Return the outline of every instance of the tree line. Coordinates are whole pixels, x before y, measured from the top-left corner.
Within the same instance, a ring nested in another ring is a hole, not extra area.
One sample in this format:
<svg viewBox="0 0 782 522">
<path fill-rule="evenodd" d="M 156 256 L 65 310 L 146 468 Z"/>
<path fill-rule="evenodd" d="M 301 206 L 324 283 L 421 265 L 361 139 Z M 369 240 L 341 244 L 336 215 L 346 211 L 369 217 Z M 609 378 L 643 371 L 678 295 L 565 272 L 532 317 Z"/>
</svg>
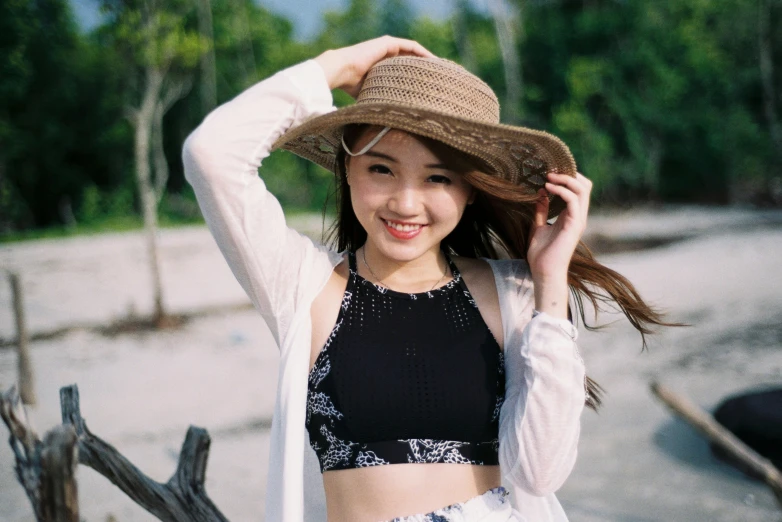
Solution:
<svg viewBox="0 0 782 522">
<path fill-rule="evenodd" d="M 183 175 L 180 157 L 183 140 L 210 110 L 276 71 L 330 49 L 384 34 L 416 39 L 439 56 L 457 61 L 488 82 L 502 101 L 503 121 L 551 131 L 570 145 L 581 171 L 593 180 L 596 204 L 629 205 L 641 202 L 670 202 L 782 204 L 782 66 L 782 3 L 778 0 L 669 0 L 654 2 L 611 0 L 487 0 L 482 10 L 467 0 L 453 0 L 453 15 L 442 21 L 416 15 L 406 0 L 350 0 L 343 10 L 325 12 L 321 32 L 304 42 L 294 38 L 294 23 L 249 0 L 99 0 L 104 21 L 88 33 L 81 33 L 66 0 L 3 0 L 0 11 L 0 238 L 51 227 L 121 227 L 138 225 L 141 215 L 159 214 L 163 223 L 198 221 L 199 211 Z M 331 174 L 288 153 L 275 153 L 265 162 L 264 180 L 288 211 L 320 210 L 333 190 Z M 338 106 L 351 101 L 336 92 Z"/>
</svg>

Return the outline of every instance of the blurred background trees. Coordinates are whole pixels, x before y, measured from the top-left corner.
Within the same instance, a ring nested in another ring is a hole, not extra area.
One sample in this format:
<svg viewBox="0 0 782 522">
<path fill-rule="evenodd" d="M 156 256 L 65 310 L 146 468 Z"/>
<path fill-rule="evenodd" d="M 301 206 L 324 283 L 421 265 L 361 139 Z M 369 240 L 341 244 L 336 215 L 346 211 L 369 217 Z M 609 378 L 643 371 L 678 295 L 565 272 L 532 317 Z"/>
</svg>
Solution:
<svg viewBox="0 0 782 522">
<path fill-rule="evenodd" d="M 202 109 L 209 110 L 214 104 L 214 66 L 211 31 L 203 25 L 204 18 L 211 22 L 211 9 L 208 0 L 198 5 L 199 31 L 190 30 L 180 20 L 194 8 L 190 0 L 103 0 L 102 7 L 107 21 L 103 27 L 104 44 L 111 47 L 128 67 L 122 89 L 124 115 L 134 130 L 133 150 L 136 194 L 139 198 L 144 225 L 154 298 L 154 321 L 160 325 L 165 319 L 158 249 L 158 206 L 165 193 L 170 170 L 164 148 L 163 118 L 174 104 L 188 94 L 191 89 L 196 65 L 201 57 L 202 83 Z"/>
<path fill-rule="evenodd" d="M 183 140 L 211 109 L 276 71 L 329 49 L 384 34 L 415 38 L 440 56 L 458 61 L 492 85 L 503 104 L 503 119 L 551 131 L 569 143 L 581 170 L 595 181 L 595 204 L 610 205 L 667 202 L 782 204 L 782 3 L 778 0 L 687 0 L 652 2 L 627 2 L 615 0 L 454 0 L 451 17 L 437 20 L 417 15 L 411 0 L 345 0 L 343 9 L 325 12 L 321 31 L 304 42 L 295 39 L 293 23 L 252 0 L 179 0 L 165 3 L 166 25 L 155 36 L 125 27 L 116 9 L 156 2 L 103 0 L 103 23 L 86 34 L 79 31 L 66 0 L 4 0 L 0 6 L 0 237 L 16 237 L 22 231 L 52 227 L 119 228 L 140 225 L 141 200 L 135 186 L 134 129 L 127 107 L 139 106 L 140 61 L 129 56 L 128 38 L 149 46 L 188 35 L 187 58 L 168 71 L 193 84 L 159 116 L 156 132 L 161 153 L 151 159 L 153 172 L 168 171 L 160 201 L 161 221 L 165 224 L 198 220 L 198 208 L 183 178 L 180 154 Z M 320 210 L 332 188 L 330 174 L 287 153 L 274 153 L 265 163 L 264 178 L 289 211 Z M 351 103 L 346 96 L 336 95 L 336 104 Z"/>
</svg>

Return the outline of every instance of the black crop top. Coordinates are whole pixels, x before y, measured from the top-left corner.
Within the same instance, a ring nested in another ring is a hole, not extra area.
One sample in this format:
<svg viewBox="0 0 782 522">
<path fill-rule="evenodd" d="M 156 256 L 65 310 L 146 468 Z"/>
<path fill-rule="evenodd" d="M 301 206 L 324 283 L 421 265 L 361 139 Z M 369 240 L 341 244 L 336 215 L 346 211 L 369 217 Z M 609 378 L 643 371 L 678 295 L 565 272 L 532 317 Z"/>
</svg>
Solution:
<svg viewBox="0 0 782 522">
<path fill-rule="evenodd" d="M 454 278 L 448 284 L 428 292 L 406 294 L 376 285 L 357 274 L 355 252 L 349 252 L 349 278 L 336 323 L 309 374 L 306 424 L 311 444 L 319 459 L 322 471 L 401 463 L 458 463 L 488 465 L 498 465 L 498 432 L 500 407 L 504 399 L 504 378 L 503 353 L 477 308 L 456 266 L 445 254 Z"/>
</svg>

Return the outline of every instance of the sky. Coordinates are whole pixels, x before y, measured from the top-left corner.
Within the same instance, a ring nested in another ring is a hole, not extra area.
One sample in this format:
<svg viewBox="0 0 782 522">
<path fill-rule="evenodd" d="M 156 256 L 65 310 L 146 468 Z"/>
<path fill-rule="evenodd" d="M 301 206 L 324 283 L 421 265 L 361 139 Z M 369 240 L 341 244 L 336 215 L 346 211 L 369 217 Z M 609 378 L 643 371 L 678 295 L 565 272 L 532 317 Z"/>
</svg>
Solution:
<svg viewBox="0 0 782 522">
<path fill-rule="evenodd" d="M 255 0 L 272 11 L 282 15 L 293 21 L 296 29 L 296 37 L 300 39 L 306 39 L 316 34 L 320 28 L 322 13 L 327 10 L 344 8 L 349 0 Z M 434 19 L 439 20 L 448 16 L 453 8 L 454 0 L 409 0 L 409 4 L 417 14 L 429 16 Z M 69 0 L 74 10 L 76 18 L 83 30 L 89 30 L 100 22 L 97 0 Z M 479 9 L 484 7 L 486 0 L 474 0 L 473 2 Z"/>
</svg>

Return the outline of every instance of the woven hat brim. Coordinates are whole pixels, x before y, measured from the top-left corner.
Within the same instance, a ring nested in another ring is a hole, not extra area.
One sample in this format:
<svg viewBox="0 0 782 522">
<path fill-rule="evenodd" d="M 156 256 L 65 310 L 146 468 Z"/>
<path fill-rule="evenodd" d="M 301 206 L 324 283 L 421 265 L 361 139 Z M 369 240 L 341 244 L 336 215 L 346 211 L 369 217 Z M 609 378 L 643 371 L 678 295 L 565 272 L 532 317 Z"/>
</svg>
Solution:
<svg viewBox="0 0 782 522">
<path fill-rule="evenodd" d="M 548 173 L 554 172 L 575 177 L 577 170 L 576 164 L 571 152 L 562 140 L 544 131 L 503 124 L 494 124 L 461 118 L 447 113 L 386 103 L 356 104 L 322 115 L 314 117 L 289 130 L 276 140 L 271 148 L 288 150 L 333 172 L 344 126 L 350 124 L 370 124 L 390 127 L 433 139 L 480 159 L 494 171 L 489 174 L 498 175 L 516 184 L 520 189 L 532 195 L 543 187 Z M 553 195 L 550 199 L 549 218 L 556 216 L 565 208 L 565 202 Z"/>
</svg>

